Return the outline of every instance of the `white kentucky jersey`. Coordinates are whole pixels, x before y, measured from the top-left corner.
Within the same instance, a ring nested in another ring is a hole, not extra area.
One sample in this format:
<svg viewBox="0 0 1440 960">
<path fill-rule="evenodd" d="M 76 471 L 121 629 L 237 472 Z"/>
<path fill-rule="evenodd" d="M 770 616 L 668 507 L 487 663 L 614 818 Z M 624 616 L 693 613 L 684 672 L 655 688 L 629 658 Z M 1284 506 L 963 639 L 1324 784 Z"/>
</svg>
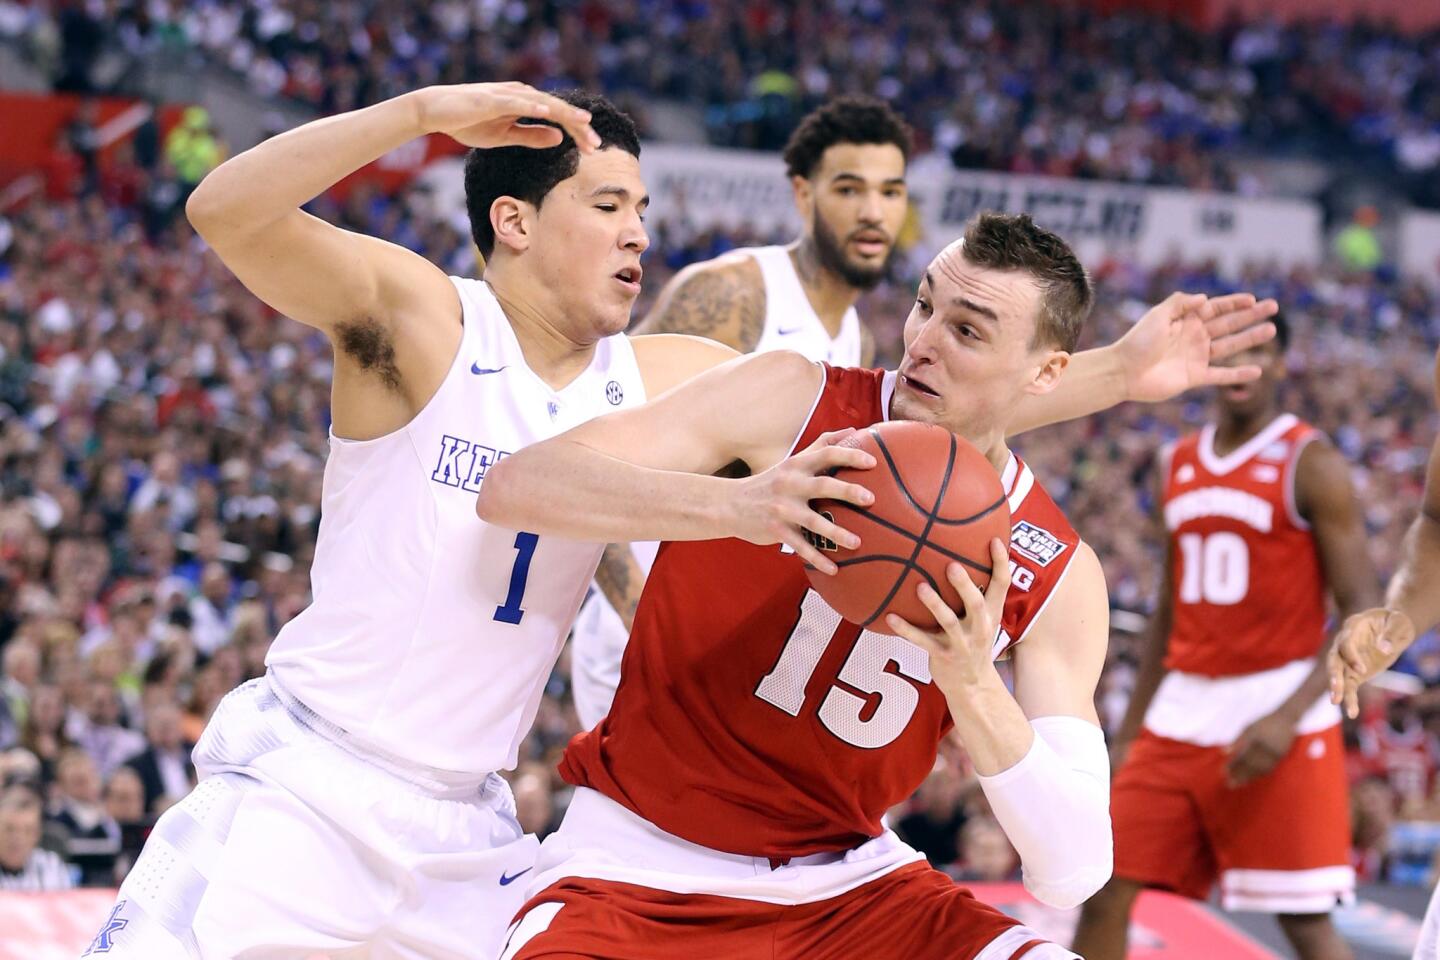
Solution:
<svg viewBox="0 0 1440 960">
<path fill-rule="evenodd" d="M 311 575 L 313 603 L 280 631 L 266 659 L 272 676 L 284 690 L 366 747 L 428 769 L 478 774 L 513 767 L 553 665 L 595 570 L 604 545 L 510 530 L 485 523 L 476 514 L 476 499 L 488 468 L 512 452 L 560 433 L 598 415 L 645 402 L 643 383 L 632 347 L 624 335 L 601 339 L 589 366 L 567 386 L 553 390 L 527 366 L 515 334 L 487 283 L 453 277 L 464 310 L 462 343 L 439 390 L 406 426 L 378 439 L 359 441 L 332 436 L 322 493 L 322 516 Z"/>
<path fill-rule="evenodd" d="M 760 267 L 764 281 L 766 310 L 762 334 L 754 349 L 756 353 L 778 350 L 794 350 L 813 360 L 827 362 L 833 366 L 853 367 L 861 364 L 861 329 L 857 311 L 851 305 L 843 315 L 838 335 L 833 337 L 813 308 L 797 274 L 788 249 L 782 245 L 741 249 L 734 252 L 749 255 Z"/>
<path fill-rule="evenodd" d="M 861 364 L 861 337 L 858 313 L 852 305 L 843 316 L 839 336 L 832 337 L 807 298 L 787 248 L 779 245 L 735 250 L 752 257 L 761 268 L 764 283 L 766 310 L 763 331 L 754 351 L 791 350 L 835 366 L 855 367 Z M 585 603 L 575 624 L 571 658 L 573 696 L 581 723 L 588 730 L 607 714 L 619 681 L 621 662 L 628 637 L 623 621 L 597 586 Z M 635 543 L 631 548 L 641 572 L 647 576 L 658 546 L 654 543 Z"/>
</svg>

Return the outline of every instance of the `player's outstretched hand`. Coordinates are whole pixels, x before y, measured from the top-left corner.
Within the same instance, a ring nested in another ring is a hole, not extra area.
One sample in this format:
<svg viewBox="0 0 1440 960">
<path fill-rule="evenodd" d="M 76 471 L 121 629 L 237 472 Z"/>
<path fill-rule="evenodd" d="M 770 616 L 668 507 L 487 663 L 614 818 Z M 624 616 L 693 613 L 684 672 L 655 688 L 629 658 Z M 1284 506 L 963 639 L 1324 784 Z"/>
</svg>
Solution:
<svg viewBox="0 0 1440 960">
<path fill-rule="evenodd" d="M 999 630 L 1011 578 L 1007 545 L 997 537 L 991 540 L 992 578 L 983 595 L 961 563 L 953 562 L 947 567 L 947 577 L 960 594 L 962 605 L 959 611 L 950 609 L 933 587 L 922 582 L 916 593 L 939 625 L 939 631 L 926 631 L 893 614 L 887 615 L 886 621 L 892 632 L 929 652 L 932 680 L 947 694 L 981 681 L 987 670 L 993 671 L 993 646 Z"/>
<path fill-rule="evenodd" d="M 546 120 L 558 125 L 574 139 L 580 152 L 590 153 L 599 148 L 601 139 L 590 126 L 591 113 L 520 82 L 502 82 L 431 86 L 417 92 L 421 126 L 428 132 L 447 134 L 466 146 L 485 148 L 512 146 L 543 148 L 558 146 L 563 140 L 561 130 L 549 125 L 520 122 L 524 120 Z"/>
<path fill-rule="evenodd" d="M 1402 612 L 1383 608 L 1372 608 L 1347 618 L 1334 640 L 1328 658 L 1331 701 L 1336 704 L 1342 704 L 1347 715 L 1353 720 L 1359 714 L 1358 687 L 1390 667 L 1415 639 L 1415 627 L 1410 618 Z"/>
<path fill-rule="evenodd" d="M 1132 401 L 1161 402 L 1192 388 L 1249 382 L 1261 376 L 1257 365 L 1223 366 L 1220 362 L 1275 337 L 1276 327 L 1268 320 L 1278 312 L 1278 304 L 1273 299 L 1257 300 L 1252 294 L 1240 293 L 1214 298 L 1176 292 L 1152 308 L 1116 343 L 1126 378 L 1126 394 Z"/>
<path fill-rule="evenodd" d="M 804 561 L 824 573 L 832 576 L 838 569 L 811 541 L 811 535 L 854 550 L 860 538 L 817 511 L 813 501 L 831 499 L 867 508 L 874 501 L 873 493 L 861 486 L 829 475 L 837 468 L 871 469 L 875 466 L 874 456 L 853 446 L 840 445 L 857 431 L 849 428 L 821 435 L 809 447 L 757 475 L 739 482 L 735 512 L 736 536 L 759 545 L 785 543 Z"/>
<path fill-rule="evenodd" d="M 1232 788 L 1239 787 L 1270 772 L 1289 751 L 1294 740 L 1296 723 L 1293 719 L 1277 713 L 1272 713 L 1257 720 L 1244 729 L 1229 749 L 1226 770 L 1228 783 Z"/>
</svg>

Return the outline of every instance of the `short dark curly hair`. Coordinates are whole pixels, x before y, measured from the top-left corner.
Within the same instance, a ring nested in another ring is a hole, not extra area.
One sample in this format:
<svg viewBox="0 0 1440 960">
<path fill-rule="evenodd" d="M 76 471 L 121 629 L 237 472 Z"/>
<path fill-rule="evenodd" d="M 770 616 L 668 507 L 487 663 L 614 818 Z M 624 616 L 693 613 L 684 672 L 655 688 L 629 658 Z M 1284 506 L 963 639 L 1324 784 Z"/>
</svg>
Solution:
<svg viewBox="0 0 1440 960">
<path fill-rule="evenodd" d="M 912 149 L 912 138 L 910 128 L 897 112 L 883 100 L 866 96 L 843 96 L 830 101 L 805 116 L 791 135 L 783 153 L 788 175 L 810 178 L 826 150 L 839 143 L 868 144 L 895 144 L 908 162 Z"/>
<path fill-rule="evenodd" d="M 559 183 L 575 174 L 579 161 L 579 151 L 571 137 L 566 133 L 558 146 L 543 149 L 513 146 L 469 150 L 465 161 L 464 186 L 472 237 L 482 256 L 489 260 L 495 247 L 495 235 L 490 220 L 490 210 L 496 199 L 507 196 L 528 202 L 538 209 L 547 195 Z M 579 90 L 555 94 L 565 102 L 591 112 L 590 125 L 601 139 L 601 149 L 619 148 L 639 158 L 641 150 L 637 128 L 633 120 L 605 97 Z M 532 121 L 554 126 L 550 121 Z"/>
<path fill-rule="evenodd" d="M 1046 344 L 1074 353 L 1085 321 L 1093 308 L 1094 295 L 1089 276 L 1067 243 L 1056 234 L 1037 225 L 1028 214 L 1012 215 L 989 212 L 979 214 L 968 224 L 964 234 L 962 252 L 966 260 L 978 266 L 1002 270 L 1022 270 L 1034 277 L 1043 294 L 1032 347 Z"/>
</svg>

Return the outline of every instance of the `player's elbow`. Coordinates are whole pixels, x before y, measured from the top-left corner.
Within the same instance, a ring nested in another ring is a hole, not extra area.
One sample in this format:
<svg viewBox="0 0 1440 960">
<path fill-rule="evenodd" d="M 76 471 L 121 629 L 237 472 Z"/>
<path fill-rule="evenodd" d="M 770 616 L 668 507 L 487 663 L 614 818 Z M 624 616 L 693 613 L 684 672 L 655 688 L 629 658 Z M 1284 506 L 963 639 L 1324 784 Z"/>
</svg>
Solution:
<svg viewBox="0 0 1440 960">
<path fill-rule="evenodd" d="M 519 494 L 513 455 L 493 464 L 487 471 L 476 499 L 476 513 L 479 518 L 489 524 L 517 529 L 523 526 L 523 518 L 520 514 L 523 502 Z"/>
<path fill-rule="evenodd" d="M 1103 850 L 1097 845 L 1085 862 L 1081 863 L 1067 875 L 1059 876 L 1038 875 L 1027 867 L 1023 872 L 1024 886 L 1036 899 L 1050 907 L 1058 909 L 1071 909 L 1077 907 L 1100 891 L 1113 875 L 1113 846 L 1108 828 L 1104 833 Z"/>
</svg>

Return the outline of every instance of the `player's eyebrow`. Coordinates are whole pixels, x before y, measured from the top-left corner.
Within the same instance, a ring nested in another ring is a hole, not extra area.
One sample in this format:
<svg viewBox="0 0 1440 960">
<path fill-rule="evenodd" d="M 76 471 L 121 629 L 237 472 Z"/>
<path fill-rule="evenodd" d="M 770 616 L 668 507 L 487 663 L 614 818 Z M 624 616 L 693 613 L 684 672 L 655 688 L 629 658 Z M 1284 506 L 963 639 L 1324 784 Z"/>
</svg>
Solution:
<svg viewBox="0 0 1440 960">
<path fill-rule="evenodd" d="M 842 171 L 831 177 L 831 184 L 842 180 L 853 181 L 864 183 L 866 178 L 857 173 L 846 171 Z M 888 178 L 882 182 L 882 186 L 902 186 L 906 184 L 904 176 Z"/>
<path fill-rule="evenodd" d="M 963 296 L 956 296 L 951 299 L 952 305 L 957 306 L 995 323 L 999 322 L 998 314 L 991 308 L 978 303 Z M 934 282 L 931 269 L 927 269 L 924 274 L 924 284 L 933 290 Z"/>
<path fill-rule="evenodd" d="M 956 296 L 950 301 L 954 305 L 960 307 L 998 324 L 999 318 L 995 311 L 988 307 L 977 303 L 963 296 Z"/>
<path fill-rule="evenodd" d="M 604 196 L 613 196 L 623 203 L 629 201 L 632 195 L 628 189 L 618 185 L 603 184 L 591 192 L 591 200 Z M 647 194 L 639 200 L 638 207 L 644 209 L 649 205 L 651 197 Z"/>
</svg>

